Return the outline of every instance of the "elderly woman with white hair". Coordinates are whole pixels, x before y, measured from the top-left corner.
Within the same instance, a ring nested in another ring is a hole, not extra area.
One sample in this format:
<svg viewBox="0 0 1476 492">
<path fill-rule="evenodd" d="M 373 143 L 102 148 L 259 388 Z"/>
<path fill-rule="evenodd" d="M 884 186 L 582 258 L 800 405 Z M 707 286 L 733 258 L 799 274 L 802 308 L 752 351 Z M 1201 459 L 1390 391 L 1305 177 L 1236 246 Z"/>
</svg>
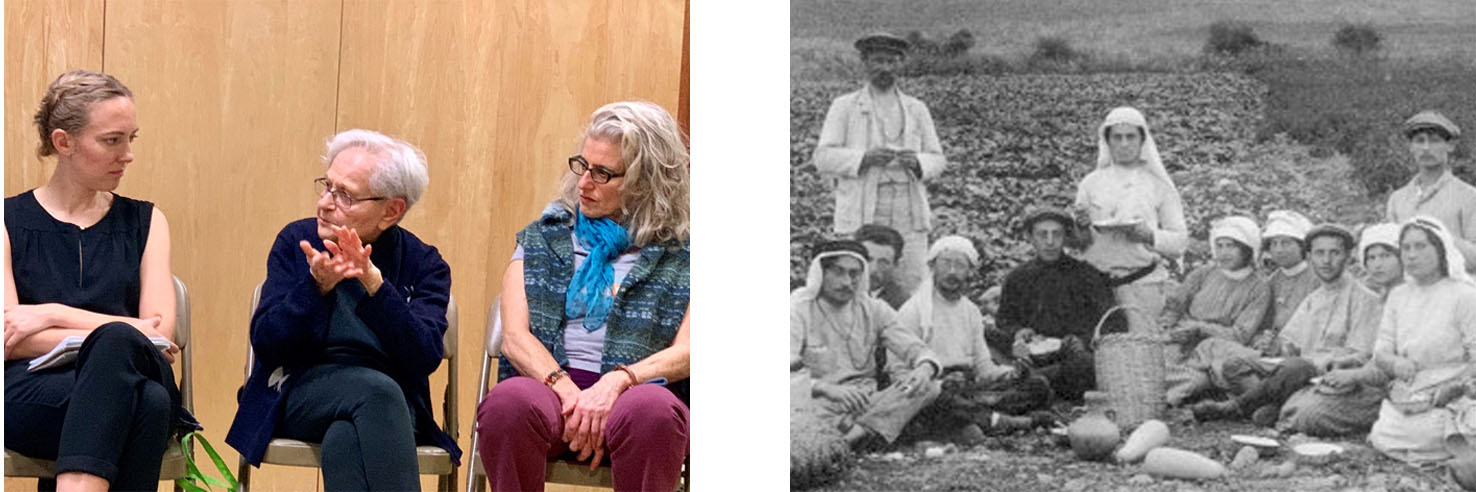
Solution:
<svg viewBox="0 0 1476 492">
<path fill-rule="evenodd" d="M 1232 216 L 1215 221 L 1211 226 L 1210 241 L 1214 262 L 1196 269 L 1187 276 L 1179 289 L 1167 301 L 1159 322 L 1168 330 L 1174 343 L 1170 347 L 1168 365 L 1169 387 L 1165 398 L 1171 406 L 1183 403 L 1200 391 L 1214 387 L 1235 392 L 1259 381 L 1242 381 L 1244 377 L 1256 377 L 1247 371 L 1227 370 L 1225 363 L 1256 356 L 1259 352 L 1247 346 L 1255 336 L 1269 310 L 1271 299 L 1267 282 L 1256 274 L 1254 264 L 1261 242 L 1257 225 L 1248 217 Z"/>
<path fill-rule="evenodd" d="M 1439 220 L 1428 216 L 1416 216 L 1401 226 L 1399 245 L 1408 282 L 1395 288 L 1388 297 L 1374 347 L 1374 363 L 1392 382 L 1368 437 L 1374 448 L 1393 458 L 1412 463 L 1440 462 L 1453 456 L 1446 440 L 1453 435 L 1476 436 L 1476 395 L 1466 394 L 1468 384 L 1476 375 L 1476 284 L 1463 268 L 1465 258 L 1453 243 L 1454 239 Z"/>
<path fill-rule="evenodd" d="M 933 404 L 922 410 L 905 433 L 911 435 L 928 435 L 977 436 L 980 431 L 1001 431 L 1029 429 L 1037 423 L 1030 418 L 1016 416 L 1046 407 L 1053 391 L 1044 376 L 1030 373 L 1024 366 L 1001 366 L 994 362 L 984 336 L 984 319 L 979 307 L 964 295 L 969 280 L 979 266 L 980 254 L 969 239 L 962 236 L 946 236 L 931 244 L 926 259 L 929 272 L 915 294 L 900 308 L 897 317 L 900 326 L 927 345 L 942 366 L 943 380 L 940 394 Z M 891 373 L 900 378 L 913 369 L 894 354 Z M 1040 416 L 1038 425 L 1043 426 L 1054 420 L 1050 414 Z"/>
<path fill-rule="evenodd" d="M 542 490 L 547 458 L 568 454 L 595 467 L 608 455 L 615 490 L 673 490 L 688 449 L 689 301 L 689 156 L 676 121 L 665 109 L 647 102 L 615 102 L 595 110 L 582 136 L 580 153 L 569 158 L 560 196 L 517 236 L 517 247 L 503 277 L 501 310 L 504 338 L 498 380 L 477 411 L 481 455 L 492 490 Z"/>
<path fill-rule="evenodd" d="M 453 439 L 434 424 L 428 378 L 442 360 L 451 271 L 436 249 L 397 224 L 421 197 L 429 181 L 424 154 L 410 144 L 369 130 L 349 130 L 330 138 L 324 160 L 328 165 L 323 177 L 314 180 L 318 197 L 315 217 L 291 222 L 278 235 L 267 260 L 267 276 L 249 332 L 256 359 L 226 440 L 249 462 L 258 466 L 271 439 L 275 436 L 322 443 L 322 473 L 326 490 L 419 490 L 415 447 L 419 444 L 441 446 L 459 460 L 460 451 Z"/>
<path fill-rule="evenodd" d="M 1097 130 L 1098 152 L 1095 170 L 1088 174 L 1079 185 L 1075 201 L 1075 209 L 1085 213 L 1090 222 L 1092 243 L 1085 251 L 1082 259 L 1106 274 L 1119 304 L 1136 308 L 1129 316 L 1129 330 L 1135 333 L 1158 331 L 1152 320 L 1163 308 L 1167 293 L 1164 286 L 1169 277 L 1169 271 L 1161 266 L 1160 258 L 1181 256 L 1189 240 L 1181 196 L 1165 168 L 1154 139 L 1142 113 L 1131 107 L 1120 107 L 1111 111 Z"/>
</svg>

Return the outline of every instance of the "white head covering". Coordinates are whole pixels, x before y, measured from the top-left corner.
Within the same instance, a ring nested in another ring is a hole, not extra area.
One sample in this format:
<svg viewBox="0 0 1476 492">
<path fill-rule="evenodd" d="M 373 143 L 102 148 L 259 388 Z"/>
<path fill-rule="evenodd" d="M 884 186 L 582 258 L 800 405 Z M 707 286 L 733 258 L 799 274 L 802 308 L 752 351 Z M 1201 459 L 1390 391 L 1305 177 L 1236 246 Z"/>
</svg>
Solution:
<svg viewBox="0 0 1476 492">
<path fill-rule="evenodd" d="M 1218 252 L 1215 243 L 1218 238 L 1228 238 L 1248 246 L 1251 251 L 1251 257 L 1246 259 L 1251 266 L 1255 265 L 1253 260 L 1258 257 L 1261 241 L 1259 228 L 1252 218 L 1241 216 L 1229 216 L 1214 221 L 1211 225 L 1210 236 L 1210 243 L 1212 254 L 1217 256 Z"/>
<path fill-rule="evenodd" d="M 869 263 L 865 257 L 855 252 L 846 250 L 830 251 L 818 254 L 812 259 L 807 273 L 806 282 L 804 286 L 794 291 L 793 297 L 803 300 L 812 300 L 818 297 L 823 286 L 824 272 L 821 263 L 822 259 L 839 256 L 850 256 L 861 262 L 863 270 L 856 287 L 856 295 L 869 295 L 870 291 L 869 282 Z"/>
<path fill-rule="evenodd" d="M 1450 234 L 1443 223 L 1433 217 L 1425 215 L 1421 215 L 1412 218 L 1404 224 L 1404 228 L 1412 225 L 1435 235 L 1439 240 L 1445 252 L 1445 262 L 1447 266 L 1447 273 L 1449 277 L 1457 281 L 1469 284 L 1476 285 L 1476 280 L 1473 280 L 1465 269 L 1465 258 L 1453 242 Z M 1408 268 L 1405 268 L 1406 277 L 1412 279 L 1408 274 Z M 1403 228 L 1401 227 L 1401 239 Z"/>
<path fill-rule="evenodd" d="M 1399 249 L 1400 225 L 1392 223 L 1381 223 L 1369 226 L 1363 230 L 1358 248 L 1359 263 L 1366 270 L 1366 264 L 1367 252 L 1370 247 L 1377 245 L 1384 245 L 1394 250 L 1397 256 Z"/>
<path fill-rule="evenodd" d="M 1129 124 L 1142 129 L 1144 138 L 1140 150 L 1140 158 L 1150 172 L 1161 179 L 1177 194 L 1177 189 L 1163 165 L 1161 157 L 1152 134 L 1142 113 L 1132 107 L 1120 107 L 1112 110 L 1098 129 L 1096 135 L 1099 150 L 1096 169 L 1104 169 L 1114 164 L 1109 145 L 1106 138 L 1106 132 L 1109 127 L 1120 124 Z"/>
<path fill-rule="evenodd" d="M 927 256 L 927 261 L 931 262 L 944 252 L 950 251 L 960 253 L 964 255 L 970 260 L 971 264 L 977 266 L 980 259 L 980 255 L 970 240 L 962 236 L 954 235 L 938 239 L 930 247 Z"/>
<path fill-rule="evenodd" d="M 930 340 L 934 324 L 933 296 L 934 292 L 934 282 L 931 269 L 928 269 L 912 298 L 908 302 L 918 302 L 918 311 L 921 316 L 924 341 Z M 962 236 L 954 235 L 940 238 L 930 246 L 926 261 L 931 262 L 945 252 L 959 252 L 968 258 L 971 267 L 977 267 L 980 260 L 980 255 L 970 240 Z"/>
<path fill-rule="evenodd" d="M 1290 237 L 1299 241 L 1305 241 L 1306 234 L 1313 226 L 1312 222 L 1302 214 L 1288 210 L 1277 210 L 1269 213 L 1266 225 L 1261 235 L 1264 240 L 1279 236 Z"/>
</svg>

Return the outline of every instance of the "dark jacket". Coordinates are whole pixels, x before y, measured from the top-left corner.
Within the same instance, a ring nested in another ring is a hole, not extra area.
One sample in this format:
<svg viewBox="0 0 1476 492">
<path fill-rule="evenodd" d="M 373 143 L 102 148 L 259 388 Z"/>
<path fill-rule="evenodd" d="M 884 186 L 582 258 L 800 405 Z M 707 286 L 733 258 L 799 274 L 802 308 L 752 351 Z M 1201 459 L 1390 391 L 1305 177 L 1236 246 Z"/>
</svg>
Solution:
<svg viewBox="0 0 1476 492">
<path fill-rule="evenodd" d="M 256 359 L 226 440 L 252 464 L 259 465 L 279 418 L 283 395 L 292 389 L 293 374 L 323 362 L 328 323 L 335 307 L 337 290 L 321 295 L 298 243 L 304 239 L 319 251 L 326 250 L 317 234 L 316 220 L 309 218 L 290 223 L 279 233 L 268 257 L 267 276 L 249 332 Z M 399 226 L 391 226 L 373 244 L 371 259 L 385 281 L 376 295 L 362 299 L 355 310 L 360 319 L 376 334 L 388 358 L 385 372 L 400 386 L 412 414 L 418 444 L 434 445 L 447 450 L 458 463 L 461 452 L 454 439 L 437 427 L 431 408 L 428 377 L 442 362 L 451 281 L 449 267 L 434 248 Z M 271 375 L 279 367 L 288 376 L 274 388 L 267 385 Z"/>
<path fill-rule="evenodd" d="M 1087 343 L 1091 340 L 1094 328 L 1102 315 L 1116 304 L 1114 295 L 1103 274 L 1085 262 L 1063 255 L 1059 260 L 1047 263 L 1037 258 L 1021 265 L 1007 275 L 1003 284 L 997 318 L 999 340 L 990 340 L 991 346 L 1008 351 L 1015 333 L 1023 328 L 1030 328 L 1040 335 L 1052 337 L 1078 336 Z M 1103 333 L 1124 331 L 1121 320 L 1116 316 L 1103 327 Z"/>
</svg>

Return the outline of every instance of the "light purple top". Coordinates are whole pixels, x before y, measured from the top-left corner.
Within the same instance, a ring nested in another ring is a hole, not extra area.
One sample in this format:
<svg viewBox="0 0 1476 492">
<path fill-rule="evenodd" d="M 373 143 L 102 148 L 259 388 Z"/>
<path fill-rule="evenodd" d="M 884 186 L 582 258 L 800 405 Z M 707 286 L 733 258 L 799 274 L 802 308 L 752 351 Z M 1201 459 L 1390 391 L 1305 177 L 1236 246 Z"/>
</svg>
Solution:
<svg viewBox="0 0 1476 492">
<path fill-rule="evenodd" d="M 599 373 L 601 369 L 603 344 L 606 334 L 606 326 L 590 332 L 583 326 L 583 318 L 565 319 L 564 325 L 565 347 L 569 360 L 569 367 Z M 613 264 L 613 280 L 618 292 L 619 286 L 640 257 L 640 249 L 633 249 L 620 255 Z M 583 264 L 589 254 L 580 244 L 576 237 L 571 234 L 574 244 L 574 266 L 575 272 Z M 512 260 L 521 260 L 525 257 L 523 248 L 519 244 L 513 254 Z"/>
</svg>

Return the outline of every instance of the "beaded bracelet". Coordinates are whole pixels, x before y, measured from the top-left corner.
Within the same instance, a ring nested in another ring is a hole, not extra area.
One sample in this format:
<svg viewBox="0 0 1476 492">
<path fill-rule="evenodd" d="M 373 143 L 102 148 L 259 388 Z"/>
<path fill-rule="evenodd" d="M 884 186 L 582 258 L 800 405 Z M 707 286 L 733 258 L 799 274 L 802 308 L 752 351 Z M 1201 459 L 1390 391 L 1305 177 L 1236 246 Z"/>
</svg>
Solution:
<svg viewBox="0 0 1476 492">
<path fill-rule="evenodd" d="M 552 372 L 545 377 L 543 381 L 545 385 L 551 388 L 562 378 L 569 374 L 561 368 Z"/>
</svg>

